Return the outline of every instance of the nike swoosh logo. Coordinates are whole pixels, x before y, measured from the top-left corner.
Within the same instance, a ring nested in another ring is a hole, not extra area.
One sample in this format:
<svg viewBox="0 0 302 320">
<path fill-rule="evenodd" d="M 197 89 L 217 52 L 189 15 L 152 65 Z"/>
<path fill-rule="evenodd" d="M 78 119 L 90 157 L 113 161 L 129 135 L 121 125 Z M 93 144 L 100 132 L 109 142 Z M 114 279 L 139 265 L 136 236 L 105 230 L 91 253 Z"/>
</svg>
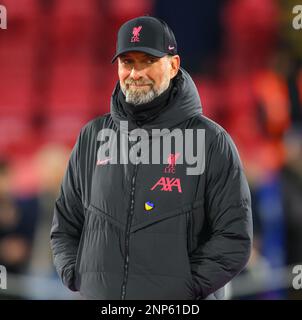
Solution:
<svg viewBox="0 0 302 320">
<path fill-rule="evenodd" d="M 172 46 L 169 45 L 168 49 L 171 50 L 172 50 L 176 47 Z"/>
<path fill-rule="evenodd" d="M 97 163 L 97 165 L 103 165 L 108 163 L 111 159 L 112 158 L 107 158 L 103 160 L 98 160 Z"/>
</svg>

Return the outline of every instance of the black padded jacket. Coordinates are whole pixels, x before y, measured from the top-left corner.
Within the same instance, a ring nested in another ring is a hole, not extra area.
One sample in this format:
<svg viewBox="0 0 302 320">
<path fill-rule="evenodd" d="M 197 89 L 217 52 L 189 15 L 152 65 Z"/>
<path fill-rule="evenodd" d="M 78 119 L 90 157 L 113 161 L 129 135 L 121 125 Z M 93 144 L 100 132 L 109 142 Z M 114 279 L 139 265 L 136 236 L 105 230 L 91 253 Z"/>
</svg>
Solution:
<svg viewBox="0 0 302 320">
<path fill-rule="evenodd" d="M 204 168 L 201 174 L 188 175 L 186 169 L 188 165 L 177 161 L 157 164 L 144 164 L 139 162 L 124 164 L 113 164 L 109 161 L 98 158 L 101 146 L 100 137 L 102 129 L 111 129 L 126 140 L 113 139 L 111 146 L 116 147 L 119 153 L 123 141 L 131 140 L 128 149 L 133 145 L 137 123 L 127 118 L 118 105 L 117 98 L 120 88 L 117 83 L 111 99 L 111 112 L 91 121 L 82 129 L 72 152 L 55 207 L 51 235 L 51 245 L 56 269 L 64 284 L 72 290 L 79 291 L 86 299 L 202 299 L 217 296 L 225 285 L 246 266 L 250 254 L 252 242 L 252 221 L 250 192 L 238 153 L 232 139 L 223 128 L 203 115 L 199 96 L 194 83 L 186 71 L 181 68 L 175 82 L 176 92 L 159 116 L 144 124 L 141 128 L 150 132 L 154 129 L 191 129 L 196 133 L 198 128 L 205 131 L 204 153 L 205 157 Z M 191 142 L 195 151 L 197 140 Z M 124 126 L 126 120 L 128 128 Z"/>
</svg>

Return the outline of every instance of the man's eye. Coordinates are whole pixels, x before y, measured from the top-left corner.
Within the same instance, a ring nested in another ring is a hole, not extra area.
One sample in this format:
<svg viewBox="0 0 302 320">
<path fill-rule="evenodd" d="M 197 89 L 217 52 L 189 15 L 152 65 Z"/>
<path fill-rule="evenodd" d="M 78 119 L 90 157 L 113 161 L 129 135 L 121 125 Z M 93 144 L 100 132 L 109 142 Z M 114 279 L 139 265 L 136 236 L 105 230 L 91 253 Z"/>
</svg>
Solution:
<svg viewBox="0 0 302 320">
<path fill-rule="evenodd" d="M 123 59 L 122 62 L 123 64 L 128 65 L 132 63 L 133 62 L 129 59 Z"/>
<path fill-rule="evenodd" d="M 147 62 L 148 64 L 152 64 L 156 61 L 153 59 L 148 59 Z"/>
</svg>

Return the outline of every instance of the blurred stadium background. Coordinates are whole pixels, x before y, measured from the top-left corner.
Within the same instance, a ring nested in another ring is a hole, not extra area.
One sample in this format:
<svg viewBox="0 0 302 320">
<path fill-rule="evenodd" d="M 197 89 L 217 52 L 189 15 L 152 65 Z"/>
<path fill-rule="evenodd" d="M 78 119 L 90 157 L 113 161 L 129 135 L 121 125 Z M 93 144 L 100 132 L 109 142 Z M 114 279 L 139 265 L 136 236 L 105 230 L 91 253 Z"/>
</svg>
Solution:
<svg viewBox="0 0 302 320">
<path fill-rule="evenodd" d="M 91 119 L 109 111 L 109 99 L 117 78 L 117 68 L 110 61 L 115 49 L 116 32 L 123 22 L 138 15 L 150 14 L 165 19 L 175 32 L 183 66 L 191 73 L 199 90 L 205 115 L 213 119 L 226 128 L 236 142 L 244 164 L 252 192 L 254 223 L 254 244 L 253 253 L 247 268 L 228 285 L 227 299 L 302 299 L 302 290 L 292 289 L 293 266 L 302 263 L 302 30 L 292 28 L 293 15 L 292 10 L 297 1 L 287 0 L 206 0 L 200 1 L 160 0 L 0 0 L 0 4 L 7 6 L 8 30 L 0 30 L 0 264 L 6 266 L 8 273 L 7 290 L 0 290 L 0 299 L 81 299 L 79 295 L 70 292 L 62 286 L 53 268 L 49 246 L 49 234 L 54 203 L 71 149 L 82 126 Z"/>
</svg>

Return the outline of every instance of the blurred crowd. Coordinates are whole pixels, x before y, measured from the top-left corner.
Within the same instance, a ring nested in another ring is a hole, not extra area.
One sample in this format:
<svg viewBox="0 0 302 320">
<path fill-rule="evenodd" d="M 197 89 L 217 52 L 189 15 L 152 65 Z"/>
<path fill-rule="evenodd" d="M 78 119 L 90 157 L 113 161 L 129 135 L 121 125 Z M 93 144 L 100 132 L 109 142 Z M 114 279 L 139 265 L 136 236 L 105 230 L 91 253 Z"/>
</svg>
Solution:
<svg viewBox="0 0 302 320">
<path fill-rule="evenodd" d="M 292 27 L 294 0 L 208 0 L 202 1 L 160 0 L 76 0 L 1 0 L 8 10 L 8 29 L 0 31 L 0 265 L 5 265 L 9 274 L 32 274 L 56 279 L 49 247 L 49 234 L 54 204 L 72 147 L 82 126 L 91 119 L 109 111 L 111 93 L 117 79 L 116 67 L 110 61 L 115 49 L 115 38 L 118 28 L 124 21 L 139 15 L 150 14 L 164 19 L 175 32 L 182 65 L 194 77 L 203 105 L 203 113 L 227 129 L 237 146 L 251 186 L 254 224 L 254 249 L 249 263 L 243 274 L 265 274 L 273 270 L 289 270 L 293 266 L 302 263 L 302 32 Z M 235 298 L 278 299 L 302 299 L 302 291 L 292 289 L 290 284 L 279 288 L 268 283 L 266 289 L 248 293 Z M 281 272 L 276 277 L 285 275 Z"/>
</svg>

